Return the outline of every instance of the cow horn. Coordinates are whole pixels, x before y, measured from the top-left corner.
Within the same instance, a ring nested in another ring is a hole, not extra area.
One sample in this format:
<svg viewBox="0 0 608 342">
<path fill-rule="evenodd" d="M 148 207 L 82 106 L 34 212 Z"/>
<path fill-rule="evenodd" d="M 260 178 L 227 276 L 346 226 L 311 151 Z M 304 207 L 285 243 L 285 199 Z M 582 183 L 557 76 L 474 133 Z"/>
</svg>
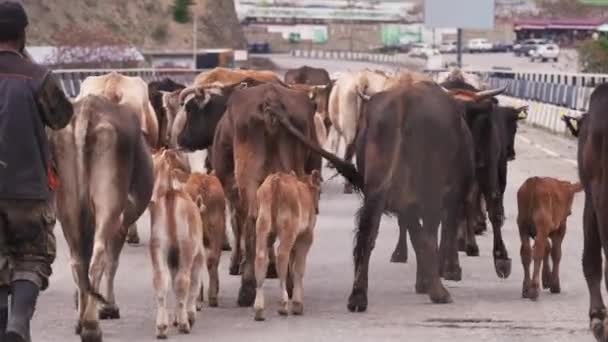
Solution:
<svg viewBox="0 0 608 342">
<path fill-rule="evenodd" d="M 190 86 L 192 87 L 188 87 L 182 90 L 179 95 L 179 102 L 182 106 L 184 103 L 184 101 L 186 97 L 193 93 L 197 94 L 195 95 L 200 95 L 200 90 L 198 86 Z"/>
<path fill-rule="evenodd" d="M 529 107 L 526 105 L 518 108 L 516 108 L 516 112 L 518 113 L 518 119 L 526 119 L 528 115 L 527 112 Z"/>
<path fill-rule="evenodd" d="M 487 99 L 495 96 L 501 94 L 506 91 L 507 87 L 505 86 L 500 88 L 477 92 L 476 95 L 476 101 L 479 101 Z"/>
</svg>

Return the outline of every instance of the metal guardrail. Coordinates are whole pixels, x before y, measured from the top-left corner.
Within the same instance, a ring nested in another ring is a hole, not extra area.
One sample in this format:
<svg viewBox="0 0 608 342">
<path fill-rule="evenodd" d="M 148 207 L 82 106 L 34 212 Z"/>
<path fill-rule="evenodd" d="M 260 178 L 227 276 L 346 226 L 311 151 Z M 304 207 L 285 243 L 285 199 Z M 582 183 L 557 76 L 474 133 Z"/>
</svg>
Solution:
<svg viewBox="0 0 608 342">
<path fill-rule="evenodd" d="M 197 75 L 206 69 L 191 70 L 193 69 L 71 69 L 67 70 L 60 69 L 52 71 L 59 80 L 64 91 L 69 97 L 76 97 L 80 91 L 80 87 L 82 83 L 87 77 L 103 75 L 115 71 L 126 76 L 134 76 L 141 77 L 145 82 L 157 81 L 161 80 L 165 77 L 171 77 L 174 81 L 185 84 L 191 83 Z"/>
</svg>

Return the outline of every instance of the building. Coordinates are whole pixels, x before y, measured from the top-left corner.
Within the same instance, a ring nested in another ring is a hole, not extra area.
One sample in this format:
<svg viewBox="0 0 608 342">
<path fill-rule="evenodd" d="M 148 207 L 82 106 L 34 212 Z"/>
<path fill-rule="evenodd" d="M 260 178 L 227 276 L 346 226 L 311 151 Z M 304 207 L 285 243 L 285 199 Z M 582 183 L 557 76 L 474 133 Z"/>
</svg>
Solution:
<svg viewBox="0 0 608 342">
<path fill-rule="evenodd" d="M 562 46 L 571 46 L 577 42 L 591 38 L 595 32 L 600 31 L 604 24 L 608 24 L 608 18 L 596 17 L 598 18 L 567 18 L 545 19 L 537 18 L 525 19 L 521 19 L 513 21 L 514 30 L 518 40 L 530 38 L 545 38 L 553 40 Z"/>
</svg>

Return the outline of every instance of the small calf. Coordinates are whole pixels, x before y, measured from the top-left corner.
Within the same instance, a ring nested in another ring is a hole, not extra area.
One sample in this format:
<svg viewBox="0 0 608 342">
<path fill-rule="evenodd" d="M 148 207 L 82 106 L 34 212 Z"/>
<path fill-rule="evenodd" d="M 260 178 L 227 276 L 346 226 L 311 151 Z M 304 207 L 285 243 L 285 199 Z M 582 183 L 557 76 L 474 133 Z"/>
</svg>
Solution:
<svg viewBox="0 0 608 342">
<path fill-rule="evenodd" d="M 257 201 L 259 206 L 256 224 L 256 248 L 255 273 L 257 284 L 256 297 L 254 305 L 256 322 L 264 320 L 264 308 L 265 304 L 263 286 L 269 261 L 268 252 L 268 238 L 270 234 L 275 234 L 279 241 L 276 255 L 277 261 L 277 269 L 282 295 L 281 305 L 278 311 L 282 315 L 287 315 L 289 298 L 287 290 L 288 269 L 291 269 L 291 275 L 293 280 L 292 313 L 297 316 L 303 314 L 303 277 L 305 269 L 306 257 L 313 241 L 313 230 L 315 225 L 319 199 L 321 178 L 319 172 L 315 170 L 311 174 L 300 179 L 294 174 L 276 173 L 268 176 L 257 191 Z"/>
<path fill-rule="evenodd" d="M 209 306 L 214 307 L 218 306 L 219 277 L 218 270 L 226 230 L 225 217 L 226 203 L 224 191 L 220 182 L 213 172 L 209 175 L 196 172 L 191 174 L 186 183 L 184 189 L 190 196 L 193 200 L 200 199 L 200 203 L 205 207 L 205 211 L 201 215 L 204 229 L 203 240 L 204 247 L 206 251 L 206 260 L 209 277 L 209 285 L 208 296 Z M 203 285 L 201 288 L 199 300 L 203 303 Z"/>
<path fill-rule="evenodd" d="M 183 179 L 189 170 L 188 166 L 176 151 L 162 149 L 153 156 L 155 181 L 153 193 L 150 205 L 151 225 L 150 250 L 153 268 L 153 283 L 156 293 L 157 310 L 156 329 L 156 335 L 158 339 L 166 339 L 169 322 L 167 310 L 167 294 L 172 280 L 176 301 L 176 314 L 174 323 L 181 333 L 189 333 L 195 320 L 197 299 L 201 284 L 201 272 L 204 261 L 203 248 L 203 227 L 199 210 L 195 203 L 185 191 L 174 188 L 173 183 L 179 178 Z M 201 199 L 197 198 L 198 205 L 203 208 Z"/>
<path fill-rule="evenodd" d="M 559 265 L 561 258 L 561 245 L 565 235 L 567 218 L 570 214 L 574 195 L 582 190 L 580 183 L 572 183 L 547 177 L 531 177 L 524 182 L 517 193 L 518 207 L 518 215 L 517 220 L 521 241 L 521 256 L 524 273 L 522 296 L 534 300 L 538 299 L 540 284 L 538 280 L 542 263 L 543 271 L 542 276 L 543 288 L 549 288 L 552 293 L 560 293 Z M 530 267 L 531 259 L 535 260 L 532 279 L 530 279 Z M 533 252 L 530 244 L 530 238 L 535 239 Z M 552 269 L 549 262 L 549 254 L 553 262 Z"/>
</svg>

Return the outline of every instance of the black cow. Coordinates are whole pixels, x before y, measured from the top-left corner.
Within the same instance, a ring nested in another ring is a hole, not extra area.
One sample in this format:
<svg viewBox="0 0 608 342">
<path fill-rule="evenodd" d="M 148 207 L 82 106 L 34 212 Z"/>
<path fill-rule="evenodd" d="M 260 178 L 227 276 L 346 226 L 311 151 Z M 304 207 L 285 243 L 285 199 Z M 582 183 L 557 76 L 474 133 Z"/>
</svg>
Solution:
<svg viewBox="0 0 608 342">
<path fill-rule="evenodd" d="M 588 113 L 579 119 L 576 135 L 578 135 L 578 161 L 580 181 L 584 188 L 585 196 L 583 219 L 584 238 L 583 257 L 583 271 L 589 289 L 590 301 L 589 317 L 591 329 L 597 341 L 608 341 L 608 318 L 606 314 L 606 308 L 601 293 L 602 267 L 602 250 L 607 258 L 606 247 L 608 243 L 608 118 L 606 114 L 608 110 L 608 82 L 597 87 L 591 95 Z M 608 286 L 608 272 L 604 272 L 605 286 Z"/>
<path fill-rule="evenodd" d="M 286 72 L 284 79 L 286 84 L 296 84 L 319 85 L 330 85 L 331 81 L 329 73 L 324 69 L 320 68 L 316 68 L 308 66 L 303 66 L 296 69 L 291 69 Z"/>
<path fill-rule="evenodd" d="M 148 89 L 149 99 L 153 108 L 154 108 L 157 118 L 159 126 L 159 140 L 158 138 L 159 146 L 157 147 L 169 147 L 169 143 L 168 139 L 169 133 L 169 121 L 163 101 L 163 92 L 172 92 L 178 90 L 185 89 L 184 85 L 175 82 L 169 78 L 165 78 L 160 81 L 153 81 L 148 84 Z"/>
<path fill-rule="evenodd" d="M 283 117 L 277 118 L 294 136 L 334 164 L 339 172 L 359 191 L 364 193 L 364 203 L 358 214 L 358 225 L 354 250 L 355 278 L 348 306 L 350 311 L 365 311 L 367 307 L 367 294 L 369 261 L 383 213 L 392 213 L 398 216 L 400 226 L 410 230 L 418 264 L 416 286 L 416 292 L 428 294 L 434 303 L 451 303 L 451 296 L 442 283 L 440 277 L 440 265 L 445 265 L 446 278 L 459 278 L 461 272 L 458 260 L 455 237 L 457 224 L 471 214 L 471 194 L 475 180 L 475 168 L 473 152 L 473 140 L 464 117 L 473 120 L 493 105 L 488 99 L 501 91 L 491 91 L 479 94 L 471 101 L 458 101 L 434 83 L 422 82 L 409 87 L 398 87 L 376 94 L 366 103 L 356 144 L 357 168 L 323 149 L 303 136 L 293 124 Z M 441 222 L 443 228 L 441 245 L 445 253 L 441 261 L 437 245 L 438 227 Z"/>
</svg>

